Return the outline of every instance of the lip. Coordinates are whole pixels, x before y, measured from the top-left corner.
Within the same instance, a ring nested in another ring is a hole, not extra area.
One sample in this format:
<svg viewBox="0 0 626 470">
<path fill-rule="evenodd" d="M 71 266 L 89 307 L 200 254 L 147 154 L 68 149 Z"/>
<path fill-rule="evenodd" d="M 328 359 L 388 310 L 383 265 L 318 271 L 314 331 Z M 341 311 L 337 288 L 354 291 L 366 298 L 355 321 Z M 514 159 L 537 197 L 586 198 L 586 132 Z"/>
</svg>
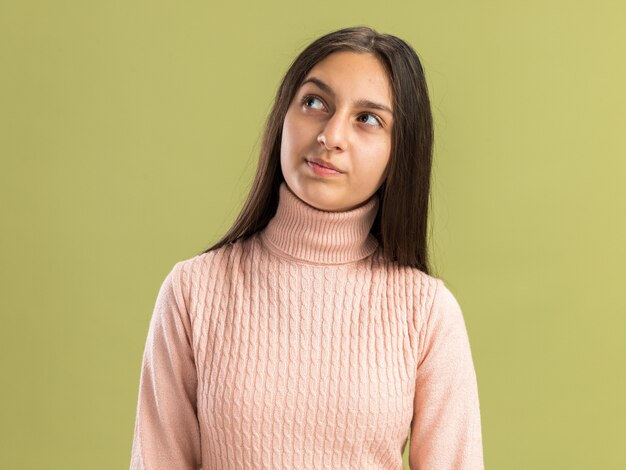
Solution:
<svg viewBox="0 0 626 470">
<path fill-rule="evenodd" d="M 318 159 L 308 159 L 306 160 L 309 165 L 312 163 L 321 167 L 332 170 L 337 173 L 343 173 L 343 172 L 328 162 Z"/>
<path fill-rule="evenodd" d="M 311 161 L 307 161 L 307 164 L 316 175 L 321 176 L 339 176 L 343 174 L 336 170 L 319 165 Z"/>
</svg>

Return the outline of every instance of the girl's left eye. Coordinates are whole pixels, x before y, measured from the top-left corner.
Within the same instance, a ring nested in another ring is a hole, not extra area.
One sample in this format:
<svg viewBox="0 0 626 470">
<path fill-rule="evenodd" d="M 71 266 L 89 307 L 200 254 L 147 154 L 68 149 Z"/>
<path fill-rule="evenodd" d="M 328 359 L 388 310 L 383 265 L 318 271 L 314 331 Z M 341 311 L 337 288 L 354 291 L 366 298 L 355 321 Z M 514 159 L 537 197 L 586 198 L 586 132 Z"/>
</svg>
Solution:
<svg viewBox="0 0 626 470">
<path fill-rule="evenodd" d="M 380 126 L 381 125 L 380 120 L 373 114 L 369 113 L 365 113 L 360 116 L 369 116 L 373 118 L 376 123 L 372 125 L 376 126 Z"/>
<path fill-rule="evenodd" d="M 308 103 L 311 101 L 315 101 L 316 100 L 321 102 L 321 101 L 318 97 L 311 95 L 307 95 L 301 100 L 301 104 L 307 107 L 308 108 L 310 107 Z M 379 127 L 383 126 L 379 118 L 375 115 L 371 113 L 364 113 L 360 115 L 363 116 L 368 116 L 372 118 L 373 118 L 374 123 L 370 124 L 371 125 L 375 127 Z M 368 122 L 366 121 L 360 121 L 363 122 Z M 312 108 L 315 109 L 319 109 L 317 108 Z"/>
</svg>

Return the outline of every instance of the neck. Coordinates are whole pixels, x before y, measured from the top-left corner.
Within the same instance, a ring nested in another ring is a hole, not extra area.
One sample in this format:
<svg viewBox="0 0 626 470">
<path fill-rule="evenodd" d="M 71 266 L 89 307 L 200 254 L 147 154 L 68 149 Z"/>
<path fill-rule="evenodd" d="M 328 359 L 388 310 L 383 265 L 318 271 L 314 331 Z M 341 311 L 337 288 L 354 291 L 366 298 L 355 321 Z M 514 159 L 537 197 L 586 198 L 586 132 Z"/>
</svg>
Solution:
<svg viewBox="0 0 626 470">
<path fill-rule="evenodd" d="M 353 262 L 367 257 L 377 250 L 378 242 L 374 236 L 369 233 L 377 212 L 379 204 L 379 195 L 375 194 L 362 205 L 351 210 L 334 212 L 321 210 L 306 203 L 291 191 L 284 180 L 279 186 L 279 202 L 275 215 L 261 232 L 261 238 L 269 249 L 282 256 L 294 260 L 308 262 L 315 264 L 341 264 Z"/>
</svg>

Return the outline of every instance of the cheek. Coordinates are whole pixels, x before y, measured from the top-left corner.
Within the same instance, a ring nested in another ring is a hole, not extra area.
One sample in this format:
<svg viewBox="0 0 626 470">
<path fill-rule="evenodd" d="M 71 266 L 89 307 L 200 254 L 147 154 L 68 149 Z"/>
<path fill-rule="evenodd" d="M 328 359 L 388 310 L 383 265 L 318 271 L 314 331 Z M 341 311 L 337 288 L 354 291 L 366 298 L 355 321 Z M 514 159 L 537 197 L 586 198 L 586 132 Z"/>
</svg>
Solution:
<svg viewBox="0 0 626 470">
<path fill-rule="evenodd" d="M 286 168 L 291 168 L 295 166 L 301 152 L 299 141 L 300 139 L 297 124 L 287 116 L 284 122 L 281 139 L 281 148 L 280 152 L 281 164 Z"/>
<path fill-rule="evenodd" d="M 378 142 L 377 144 L 368 146 L 367 158 L 368 164 L 369 169 L 373 170 L 380 171 L 384 170 L 388 163 L 391 149 L 388 141 L 384 141 L 382 142 Z"/>
<path fill-rule="evenodd" d="M 288 112 L 285 118 L 282 129 L 281 142 L 281 155 L 288 152 L 290 150 L 293 139 L 293 131 L 294 127 L 291 119 Z"/>
<path fill-rule="evenodd" d="M 281 141 L 281 149 L 287 153 L 286 157 L 289 158 L 290 154 L 300 152 L 306 145 L 308 132 L 304 122 L 299 122 L 297 118 L 296 118 L 287 114 L 283 125 Z"/>
</svg>

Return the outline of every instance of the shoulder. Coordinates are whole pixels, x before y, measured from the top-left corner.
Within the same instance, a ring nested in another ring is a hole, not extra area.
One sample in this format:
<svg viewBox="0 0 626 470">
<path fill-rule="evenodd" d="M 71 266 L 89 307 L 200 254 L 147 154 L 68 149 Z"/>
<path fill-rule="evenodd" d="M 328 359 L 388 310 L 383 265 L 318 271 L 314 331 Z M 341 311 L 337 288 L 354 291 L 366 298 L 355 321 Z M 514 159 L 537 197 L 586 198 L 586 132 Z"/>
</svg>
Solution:
<svg viewBox="0 0 626 470">
<path fill-rule="evenodd" d="M 448 288 L 442 279 L 426 273 L 416 268 L 409 268 L 412 278 L 412 287 L 414 291 L 414 313 L 415 319 L 418 323 L 419 329 L 423 331 L 425 326 L 429 321 L 435 311 L 437 311 L 441 298 L 442 292 Z"/>
<path fill-rule="evenodd" d="M 448 289 L 443 280 L 427 273 L 415 267 L 402 265 L 394 261 L 389 261 L 379 251 L 373 259 L 373 269 L 380 271 L 384 271 L 384 276 L 389 284 L 401 290 L 398 294 L 407 300 L 407 304 L 413 307 L 417 322 L 427 317 L 433 306 L 441 295 L 441 291 Z"/>
<path fill-rule="evenodd" d="M 451 287 L 441 278 L 430 275 L 414 268 L 415 289 L 419 290 L 419 311 L 423 325 L 437 321 L 449 321 L 456 322 L 463 321 L 461 309 L 460 305 Z M 443 318 L 434 318 L 436 317 L 445 317 Z"/>
<path fill-rule="evenodd" d="M 422 273 L 420 276 L 422 280 L 429 288 L 423 290 L 422 303 L 416 311 L 416 320 L 419 333 L 419 343 L 418 350 L 419 364 L 424 358 L 430 349 L 437 348 L 445 348 L 451 355 L 452 351 L 469 349 L 469 341 L 468 332 L 463 312 L 460 304 L 449 285 L 442 279 Z"/>
<path fill-rule="evenodd" d="M 179 281 L 183 289 L 189 289 L 191 286 L 200 282 L 208 276 L 214 275 L 221 270 L 219 269 L 228 262 L 228 258 L 227 254 L 232 251 L 232 246 L 223 246 L 216 250 L 199 254 L 177 261 L 172 268 L 172 272 Z"/>
<path fill-rule="evenodd" d="M 251 242 L 247 241 L 224 245 L 219 248 L 182 259 L 174 263 L 170 273 L 173 278 L 174 283 L 177 284 L 180 290 L 185 297 L 196 296 L 203 290 L 225 278 L 229 272 L 233 271 L 233 265 L 239 262 L 245 253 L 250 247 L 247 245 Z"/>
<path fill-rule="evenodd" d="M 460 305 L 451 287 L 441 278 L 427 273 L 415 267 L 401 266 L 396 263 L 386 262 L 382 267 L 388 272 L 388 276 L 395 278 L 392 282 L 397 285 L 402 285 L 405 290 L 404 296 L 410 309 L 414 328 L 421 336 L 425 335 L 427 330 L 444 323 L 462 325 L 464 321 Z"/>
</svg>

